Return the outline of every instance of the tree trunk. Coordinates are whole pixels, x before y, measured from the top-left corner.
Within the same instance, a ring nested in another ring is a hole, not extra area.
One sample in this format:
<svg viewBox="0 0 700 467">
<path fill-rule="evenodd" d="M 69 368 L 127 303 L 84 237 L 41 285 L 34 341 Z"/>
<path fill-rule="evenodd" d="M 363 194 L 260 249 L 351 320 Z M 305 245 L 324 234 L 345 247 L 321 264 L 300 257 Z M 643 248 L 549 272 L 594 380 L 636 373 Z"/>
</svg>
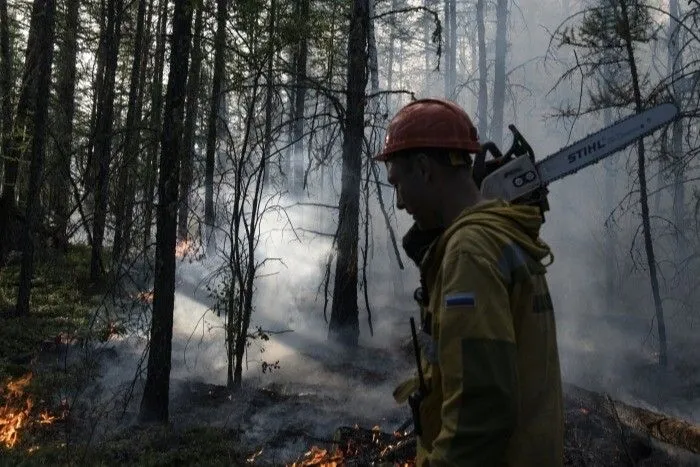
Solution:
<svg viewBox="0 0 700 467">
<path fill-rule="evenodd" d="M 163 78 L 165 55 L 165 45 L 167 28 L 168 0 L 159 0 L 159 14 L 156 35 L 156 46 L 151 94 L 151 103 L 150 128 L 152 134 L 159 135 L 161 131 L 163 95 Z M 151 143 L 147 153 L 144 202 L 144 213 L 143 217 L 144 229 L 144 251 L 149 252 L 151 245 L 151 234 L 154 198 L 155 182 L 157 177 L 159 142 L 157 137 L 151 137 Z"/>
<path fill-rule="evenodd" d="M 25 316 L 29 314 L 30 297 L 34 263 L 34 229 L 40 218 L 40 205 L 39 194 L 42 183 L 42 176 L 45 153 L 48 118 L 49 95 L 51 78 L 54 38 L 54 17 L 55 7 L 54 0 L 36 0 L 37 11 L 41 12 L 41 18 L 37 21 L 40 26 L 37 39 L 38 45 L 36 80 L 36 100 L 34 118 L 34 128 L 31 155 L 30 170 L 25 217 L 25 223 L 22 242 L 22 257 L 17 300 L 15 314 L 19 316 Z"/>
<path fill-rule="evenodd" d="M 105 58 L 105 73 L 100 101 L 98 108 L 97 127 L 94 156 L 98 165 L 95 193 L 95 210 L 93 222 L 90 275 L 91 281 L 99 281 L 102 277 L 104 266 L 102 259 L 102 251 L 107 213 L 109 193 L 109 184 L 113 129 L 115 92 L 115 83 L 118 61 L 118 54 L 121 35 L 121 24 L 123 13 L 123 0 L 108 0 L 108 6 L 104 47 L 102 52 Z"/>
<path fill-rule="evenodd" d="M 175 0 L 174 7 L 170 62 L 161 141 L 161 154 L 159 168 L 155 273 L 153 307 L 146 383 L 139 413 L 140 421 L 167 423 L 168 419 L 169 391 L 169 382 L 171 363 L 176 259 L 175 257 L 179 174 L 179 161 L 182 151 L 181 140 L 186 93 L 187 68 L 191 36 L 192 9 L 188 0 Z"/>
<path fill-rule="evenodd" d="M 305 161 L 304 152 L 304 144 L 303 140 L 304 134 L 305 101 L 306 93 L 306 79 L 308 55 L 308 42 L 309 0 L 296 0 L 295 6 L 298 10 L 297 15 L 297 30 L 302 32 L 296 47 L 296 56 L 294 62 L 296 66 L 295 73 L 295 85 L 294 122 L 293 139 L 294 143 L 293 148 L 293 188 L 295 193 L 300 194 L 304 189 L 304 165 Z"/>
<path fill-rule="evenodd" d="M 32 8 L 26 53 L 16 113 L 12 122 L 12 106 L 3 108 L 4 117 L 7 121 L 3 127 L 4 137 L 3 146 L 4 168 L 2 193 L 0 197 L 0 239 L 0 264 L 3 264 L 7 252 L 18 246 L 20 233 L 19 216 L 17 205 L 17 183 L 19 171 L 19 164 L 24 158 L 27 144 L 26 137 L 31 134 L 30 115 L 34 112 L 36 80 L 39 51 L 37 45 L 38 30 L 41 24 L 40 13 L 42 6 L 41 2 L 35 1 Z M 3 52 L 3 68 L 10 68 L 8 78 L 12 76 L 11 63 L 11 55 L 8 42 L 8 50 Z M 8 80 L 7 87 L 9 93 L 13 82 Z"/>
<path fill-rule="evenodd" d="M 205 234 L 207 254 L 213 254 L 216 246 L 214 235 L 215 220 L 214 201 L 214 182 L 215 160 L 217 141 L 217 124 L 221 103 L 224 75 L 226 35 L 227 12 L 228 4 L 227 0 L 217 0 L 217 28 L 214 43 L 214 69 L 211 98 L 208 119 L 208 125 L 206 149 L 205 192 L 205 217 L 204 221 L 206 230 Z"/>
<path fill-rule="evenodd" d="M 446 43 L 445 66 L 445 97 L 451 99 L 455 99 L 456 83 L 457 30 L 456 21 L 456 0 L 445 0 L 446 34 L 447 39 Z"/>
<path fill-rule="evenodd" d="M 497 0 L 497 19 L 495 49 L 494 84 L 493 101 L 493 115 L 491 125 L 491 138 L 499 147 L 502 145 L 503 131 L 505 96 L 505 72 L 507 48 L 507 28 L 508 0 Z"/>
<path fill-rule="evenodd" d="M 70 184 L 73 134 L 73 122 L 75 107 L 76 66 L 77 56 L 77 43 L 79 20 L 79 0 L 66 0 L 65 27 L 58 68 L 58 75 L 56 88 L 58 104 L 56 110 L 58 118 L 55 119 L 56 168 L 51 177 L 51 192 L 49 208 L 54 217 L 55 238 L 62 249 L 67 248 L 68 244 L 67 230 L 70 214 L 70 209 L 69 205 L 71 188 Z"/>
<path fill-rule="evenodd" d="M 3 174 L 7 174 L 10 166 L 12 133 L 13 124 L 12 119 L 12 96 L 13 70 L 9 31 L 9 19 L 7 7 L 7 0 L 0 0 L 0 105 L 2 109 L 2 133 L 0 133 L 0 152 L 4 161 L 3 168 Z M 6 253 L 9 249 L 10 225 L 15 202 L 14 181 L 10 192 L 5 186 L 5 179 L 3 175 L 3 181 L 0 193 L 0 238 L 4 239 L 0 244 L 0 268 L 4 263 Z"/>
<path fill-rule="evenodd" d="M 199 103 L 199 92 L 202 58 L 201 40 L 203 25 L 203 4 L 199 1 L 196 5 L 196 13 L 192 51 L 192 57 L 189 71 L 186 114 L 183 141 L 184 154 L 181 163 L 180 198 L 181 198 L 178 217 L 178 239 L 183 240 L 189 239 L 188 227 L 189 207 L 189 197 L 192 183 L 193 171 L 193 163 L 195 156 L 194 140 Z"/>
<path fill-rule="evenodd" d="M 640 187 L 640 198 L 645 248 L 654 302 L 659 342 L 659 366 L 667 367 L 667 345 L 664 314 L 661 298 L 651 231 L 645 168 L 646 161 L 645 156 L 645 147 L 643 139 L 639 139 L 637 144 L 638 150 L 638 175 Z M 621 0 L 620 2 L 623 25 L 623 34 L 631 73 L 634 96 L 637 114 L 643 110 L 643 106 L 635 56 L 630 31 L 630 21 L 627 9 L 627 0 Z"/>
<path fill-rule="evenodd" d="M 338 249 L 334 283 L 332 311 L 329 328 L 329 338 L 345 346 L 357 347 L 359 334 L 359 323 L 357 299 L 358 269 L 358 256 L 360 183 L 362 162 L 362 152 L 364 132 L 365 90 L 367 82 L 367 41 L 369 22 L 369 0 L 354 0 L 349 32 L 348 49 L 347 87 L 343 142 L 342 186 L 339 204 Z"/>
<path fill-rule="evenodd" d="M 115 263 L 120 260 L 122 253 L 128 252 L 130 246 L 124 240 L 132 226 L 125 222 L 129 217 L 126 211 L 133 204 L 128 200 L 134 196 L 133 190 L 135 173 L 134 166 L 138 163 L 139 137 L 140 133 L 138 126 L 141 119 L 141 106 L 139 102 L 143 97 L 139 94 L 144 36 L 144 20 L 146 12 L 146 0 L 139 0 L 138 5 L 136 31 L 134 43 L 127 109 L 125 147 L 123 160 L 119 171 L 118 184 L 119 188 L 116 193 L 115 220 L 115 231 L 112 255 L 112 259 Z"/>
<path fill-rule="evenodd" d="M 479 77 L 478 100 L 478 133 L 482 139 L 486 139 L 488 134 L 488 75 L 486 53 L 485 28 L 485 0 L 477 0 L 476 9 L 477 36 L 478 38 L 478 59 Z"/>
<path fill-rule="evenodd" d="M 675 261 L 677 265 L 686 260 L 688 254 L 685 240 L 685 191 L 684 180 L 685 170 L 683 161 L 684 157 L 683 150 L 683 134 L 682 119 L 677 119 L 672 123 L 671 142 L 671 158 L 673 170 L 673 221 L 675 228 Z M 685 100 L 683 93 L 682 85 L 679 81 L 684 82 L 687 78 L 679 78 L 679 71 L 684 69 L 684 61 L 680 46 L 682 39 L 679 23 L 676 19 L 681 17 L 680 9 L 678 0 L 670 0 L 669 7 L 668 68 L 673 85 L 673 97 L 677 105 L 681 106 Z"/>
</svg>

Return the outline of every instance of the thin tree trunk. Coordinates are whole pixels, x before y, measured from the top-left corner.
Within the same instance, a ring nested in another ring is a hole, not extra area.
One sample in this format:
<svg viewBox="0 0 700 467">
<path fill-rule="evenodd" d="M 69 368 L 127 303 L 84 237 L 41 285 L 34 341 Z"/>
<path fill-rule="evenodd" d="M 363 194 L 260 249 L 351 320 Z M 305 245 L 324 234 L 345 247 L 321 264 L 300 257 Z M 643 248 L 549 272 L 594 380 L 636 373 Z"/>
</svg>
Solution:
<svg viewBox="0 0 700 467">
<path fill-rule="evenodd" d="M 295 76 L 295 112 L 293 138 L 294 144 L 293 149 L 294 171 L 293 177 L 294 183 L 294 191 L 298 194 L 304 190 L 304 163 L 305 163 L 303 138 L 304 134 L 305 101 L 306 95 L 306 79 L 308 55 L 308 32 L 309 10 L 309 0 L 297 0 L 296 6 L 298 9 L 298 31 L 303 31 L 296 48 L 296 57 L 294 61 L 296 65 Z"/>
<path fill-rule="evenodd" d="M 508 0 L 497 0 L 497 19 L 495 49 L 494 84 L 493 103 L 493 115 L 491 125 L 491 139 L 500 147 L 502 143 L 505 99 L 505 71 L 507 48 L 507 28 Z"/>
<path fill-rule="evenodd" d="M 675 227 L 675 263 L 679 264 L 686 259 L 688 254 L 685 242 L 685 191 L 684 180 L 685 170 L 683 162 L 684 157 L 683 150 L 683 134 L 682 119 L 677 119 L 672 123 L 671 142 L 671 157 L 673 172 L 673 220 Z M 684 69 L 684 61 L 680 46 L 682 37 L 677 19 L 681 14 L 678 0 L 670 0 L 669 7 L 668 68 L 673 83 L 673 94 L 674 100 L 680 107 L 684 101 L 682 86 L 679 82 L 679 71 Z"/>
<path fill-rule="evenodd" d="M 98 110 L 96 142 L 94 154 L 98 164 L 97 181 L 95 191 L 95 212 L 93 222 L 90 275 L 91 281 L 99 281 L 102 277 L 104 265 L 102 261 L 102 250 L 105 231 L 109 193 L 109 184 L 113 129 L 115 92 L 115 83 L 118 61 L 118 54 L 121 35 L 121 24 L 123 13 L 123 0 L 109 0 L 108 5 L 104 52 L 105 56 L 105 74 L 103 85 L 101 103 Z"/>
<path fill-rule="evenodd" d="M 160 0 L 157 30 L 156 46 L 151 94 L 151 103 L 150 128 L 152 134 L 159 135 L 161 131 L 162 121 L 163 91 L 163 80 L 167 26 L 168 6 L 168 0 Z M 151 246 L 151 237 L 154 197 L 154 193 L 158 166 L 158 154 L 160 147 L 158 137 L 151 137 L 151 143 L 147 153 L 143 220 L 144 224 L 144 251 L 149 251 Z"/>
<path fill-rule="evenodd" d="M 199 1 L 196 5 L 196 12 L 192 50 L 192 56 L 189 73 L 185 123 L 183 141 L 184 152 L 181 164 L 180 196 L 181 198 L 178 217 L 178 240 L 185 240 L 189 238 L 188 229 L 189 205 L 189 197 L 192 183 L 194 154 L 194 141 L 196 122 L 199 106 L 199 92 L 202 58 L 201 40 L 203 25 L 203 3 Z"/>
<path fill-rule="evenodd" d="M 77 55 L 77 43 L 79 20 L 79 0 L 66 0 L 65 27 L 58 68 L 57 99 L 59 104 L 56 110 L 58 116 L 54 123 L 56 127 L 56 169 L 51 181 L 50 211 L 53 213 L 55 222 L 55 236 L 60 248 L 65 249 L 68 245 L 67 229 L 70 215 L 70 209 L 69 205 L 71 188 L 70 186 L 73 133 L 73 122 L 75 106 L 76 67 Z"/>
<path fill-rule="evenodd" d="M 364 132 L 365 92 L 367 81 L 367 41 L 369 22 L 369 9 L 368 0 L 354 0 L 348 40 L 348 57 L 346 107 L 343 141 L 343 149 L 342 186 L 339 204 L 338 251 L 334 282 L 332 311 L 329 327 L 329 338 L 345 346 L 357 347 L 359 334 L 359 322 L 357 297 L 360 183 L 362 163 L 362 152 Z"/>
<path fill-rule="evenodd" d="M 476 13 L 478 52 L 479 83 L 478 94 L 478 133 L 482 139 L 486 139 L 488 134 L 488 74 L 486 54 L 485 27 L 485 0 L 477 0 L 476 9 Z"/>
<path fill-rule="evenodd" d="M 456 90 L 456 69 L 457 45 L 456 0 L 446 0 L 447 32 L 449 37 L 448 42 L 448 46 L 446 52 L 446 88 L 445 95 L 447 98 L 454 99 Z"/>
<path fill-rule="evenodd" d="M 40 218 L 40 205 L 39 194 L 42 181 L 42 176 L 45 153 L 48 116 L 49 96 L 54 38 L 54 19 L 55 7 L 54 0 L 36 0 L 42 18 L 37 23 L 41 25 L 38 35 L 38 40 L 36 98 L 33 139 L 31 152 L 30 173 L 28 188 L 22 251 L 22 257 L 17 300 L 15 314 L 19 316 L 25 316 L 29 314 L 30 297 L 34 263 L 34 230 Z"/>
<path fill-rule="evenodd" d="M 13 79 L 12 50 L 10 46 L 9 29 L 9 19 L 7 7 L 7 0 L 0 0 L 0 104 L 2 108 L 2 132 L 0 136 L 0 152 L 4 161 L 3 168 L 3 181 L 0 193 L 0 238 L 4 239 L 0 244 L 0 268 L 4 264 L 6 253 L 9 249 L 10 225 L 12 220 L 15 204 L 14 180 L 10 186 L 6 187 L 6 177 L 11 168 L 12 147 L 11 149 L 13 124 L 12 117 L 12 87 Z"/>
<path fill-rule="evenodd" d="M 217 143 L 217 127 L 222 95 L 222 87 L 224 76 L 226 34 L 226 26 L 228 15 L 228 0 L 217 0 L 217 28 L 214 43 L 214 69 L 211 98 L 209 111 L 206 150 L 205 193 L 205 217 L 204 222 L 206 230 L 206 248 L 207 254 L 213 254 L 216 246 L 214 235 L 215 220 L 214 201 L 214 184 L 215 158 Z"/>
<path fill-rule="evenodd" d="M 642 212 L 643 231 L 645 247 L 655 308 L 658 335 L 659 339 L 659 365 L 666 368 L 668 359 L 665 321 L 657 273 L 655 256 L 651 232 L 647 187 L 645 168 L 646 161 L 645 156 L 645 147 L 643 139 L 639 139 L 637 144 L 638 150 L 638 175 L 640 187 L 640 200 Z M 643 105 L 636 63 L 630 30 L 630 21 L 627 8 L 627 0 L 620 0 L 626 50 L 631 73 L 636 110 L 637 114 L 643 110 Z"/>
<path fill-rule="evenodd" d="M 144 36 L 144 21 L 147 5 L 145 0 L 139 0 L 137 14 L 137 20 L 128 99 L 126 123 L 126 140 L 123 160 L 119 171 L 118 184 L 119 188 L 116 193 L 115 222 L 115 231 L 112 255 L 112 261 L 118 262 L 124 252 L 128 252 L 129 246 L 124 240 L 130 235 L 126 232 L 132 227 L 125 222 L 129 216 L 126 211 L 130 206 L 129 198 L 134 196 L 133 190 L 135 173 L 133 173 L 134 167 L 138 161 L 139 138 L 140 132 L 137 126 L 141 119 L 139 100 L 143 97 L 139 94 Z"/>
<path fill-rule="evenodd" d="M 169 382 L 171 363 L 175 278 L 176 260 L 175 256 L 179 174 L 179 159 L 183 150 L 181 146 L 188 66 L 188 58 L 191 36 L 192 9 L 188 0 L 175 0 L 174 7 L 168 82 L 164 114 L 159 169 L 156 245 L 156 265 L 154 287 L 153 310 L 146 382 L 139 416 L 141 421 L 167 423 L 169 414 Z"/>
</svg>

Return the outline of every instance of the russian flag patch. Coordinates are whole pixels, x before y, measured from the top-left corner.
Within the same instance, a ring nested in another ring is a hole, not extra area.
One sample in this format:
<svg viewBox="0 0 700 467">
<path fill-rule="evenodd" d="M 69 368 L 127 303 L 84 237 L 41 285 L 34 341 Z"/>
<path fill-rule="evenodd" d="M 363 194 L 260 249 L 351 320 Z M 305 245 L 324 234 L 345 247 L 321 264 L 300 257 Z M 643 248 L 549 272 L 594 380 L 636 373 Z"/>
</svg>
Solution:
<svg viewBox="0 0 700 467">
<path fill-rule="evenodd" d="M 446 308 L 455 307 L 476 307 L 476 298 L 474 293 L 453 293 L 445 296 L 445 304 Z"/>
</svg>

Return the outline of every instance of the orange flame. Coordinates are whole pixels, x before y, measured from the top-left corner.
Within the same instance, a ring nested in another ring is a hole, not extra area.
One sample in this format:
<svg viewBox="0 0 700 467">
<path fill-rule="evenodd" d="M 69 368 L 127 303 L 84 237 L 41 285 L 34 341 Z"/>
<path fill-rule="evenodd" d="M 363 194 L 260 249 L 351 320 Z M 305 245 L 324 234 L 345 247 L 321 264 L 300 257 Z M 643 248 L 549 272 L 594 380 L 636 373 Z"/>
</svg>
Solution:
<svg viewBox="0 0 700 467">
<path fill-rule="evenodd" d="M 32 398 L 28 398 L 22 403 L 18 403 L 24 393 L 24 389 L 28 386 L 32 378 L 32 374 L 28 372 L 25 376 L 8 382 L 4 391 L 5 404 L 0 409 L 0 441 L 6 448 L 13 448 L 18 441 L 19 431 L 26 422 L 33 406 Z"/>
<path fill-rule="evenodd" d="M 33 421 L 31 415 L 34 404 L 32 398 L 24 392 L 31 381 L 33 376 L 31 372 L 19 378 L 8 381 L 4 389 L 0 390 L 0 398 L 4 399 L 4 404 L 0 408 L 0 443 L 9 449 L 13 448 L 19 440 L 20 431 L 32 422 L 41 425 L 50 425 L 60 418 L 64 418 L 67 414 L 67 408 L 60 417 L 52 415 L 46 410 L 42 411 L 39 415 L 38 419 Z"/>
<path fill-rule="evenodd" d="M 189 239 L 185 239 L 180 241 L 176 244 L 175 253 L 176 258 L 184 258 L 190 255 L 196 253 L 197 247 L 194 241 Z"/>
</svg>

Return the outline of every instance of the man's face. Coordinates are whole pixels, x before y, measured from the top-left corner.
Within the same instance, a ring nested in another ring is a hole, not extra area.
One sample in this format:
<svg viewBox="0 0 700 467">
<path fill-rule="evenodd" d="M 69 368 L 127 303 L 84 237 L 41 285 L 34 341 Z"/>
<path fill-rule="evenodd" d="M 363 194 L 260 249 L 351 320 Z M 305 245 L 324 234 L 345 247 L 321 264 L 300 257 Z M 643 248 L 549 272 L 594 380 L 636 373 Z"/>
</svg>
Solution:
<svg viewBox="0 0 700 467">
<path fill-rule="evenodd" d="M 435 227 L 436 221 L 432 201 L 435 195 L 431 187 L 431 177 L 430 162 L 426 156 L 421 154 L 393 158 L 387 162 L 388 175 L 387 180 L 396 189 L 397 208 L 406 210 L 413 218 L 420 228 L 424 230 Z"/>
</svg>

